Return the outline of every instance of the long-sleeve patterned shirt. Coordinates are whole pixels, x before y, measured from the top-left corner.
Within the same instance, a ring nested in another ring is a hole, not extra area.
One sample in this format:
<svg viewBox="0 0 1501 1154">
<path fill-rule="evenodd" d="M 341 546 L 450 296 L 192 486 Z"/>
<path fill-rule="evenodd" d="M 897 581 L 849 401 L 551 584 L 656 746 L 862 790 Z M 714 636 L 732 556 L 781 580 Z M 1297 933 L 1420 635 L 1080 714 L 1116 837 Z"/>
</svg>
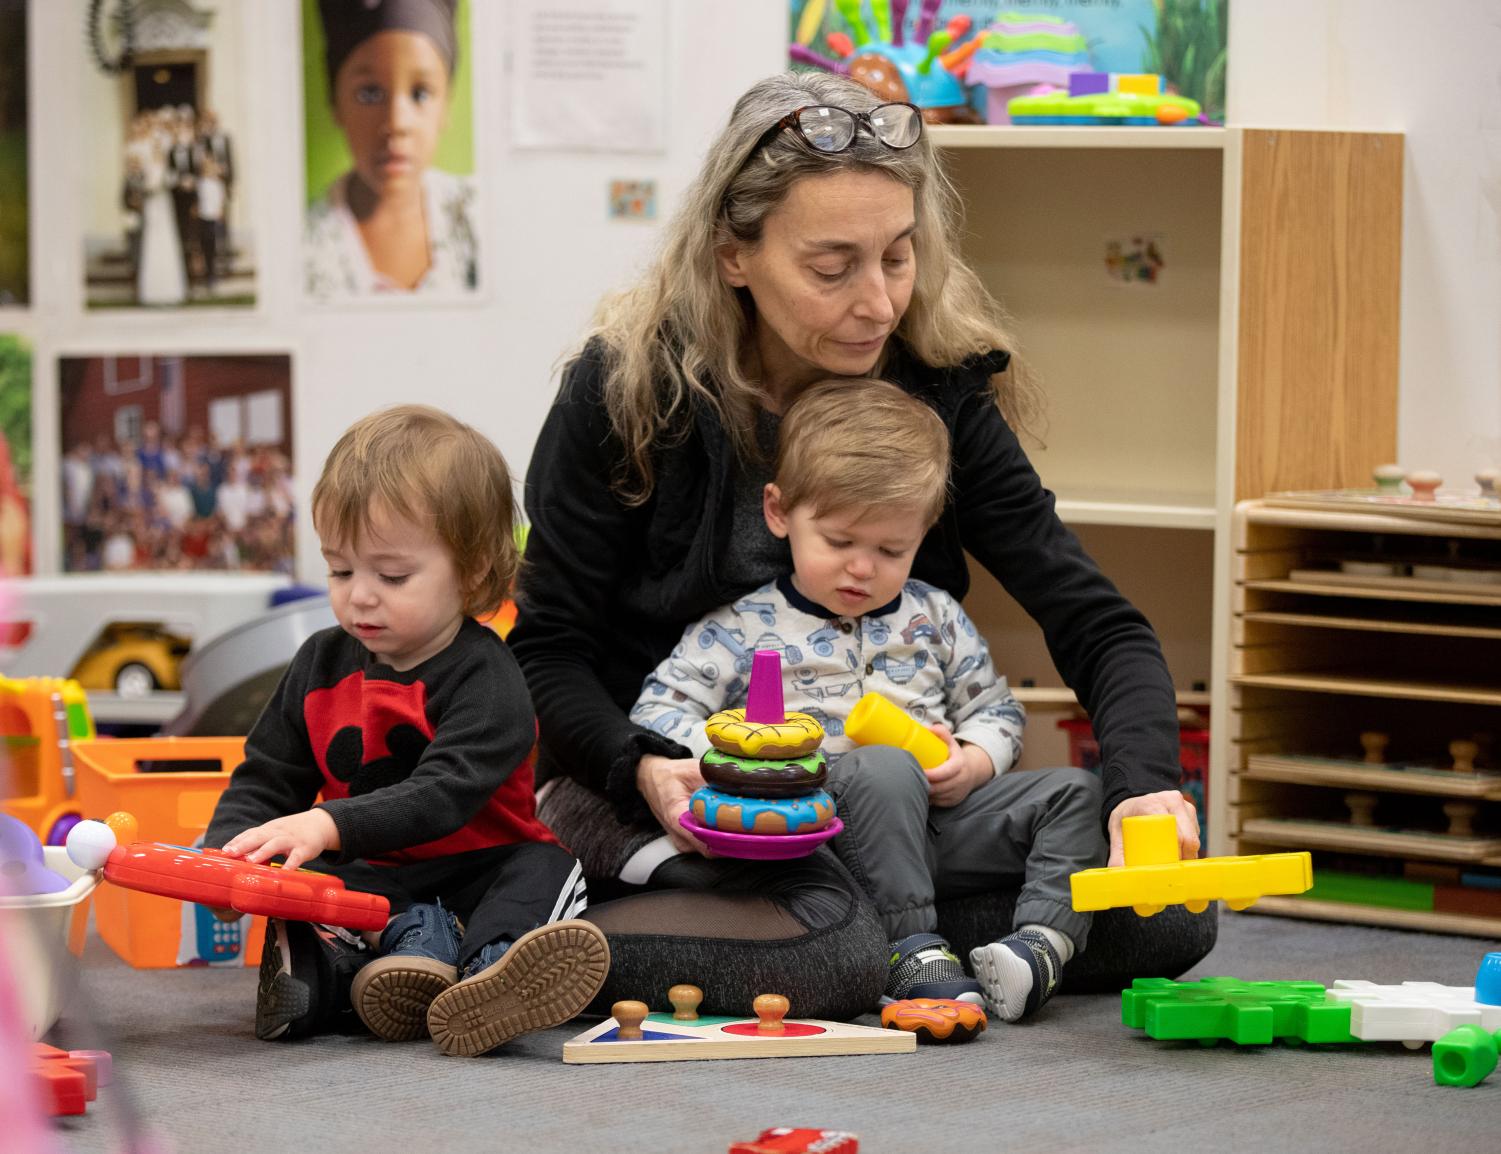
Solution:
<svg viewBox="0 0 1501 1154">
<path fill-rule="evenodd" d="M 838 617 L 804 597 L 783 576 L 689 626 L 669 656 L 648 676 L 629 719 L 686 746 L 699 756 L 709 748 L 704 722 L 716 711 L 745 705 L 754 650 L 771 649 L 782 653 L 784 708 L 812 715 L 825 729 L 824 751 L 837 754 L 853 749 L 843 723 L 864 693 L 878 692 L 923 724 L 944 723 L 960 741 L 982 747 L 1000 774 L 1015 762 L 1022 748 L 1025 712 L 991 662 L 987 644 L 952 595 L 917 580 L 908 580 L 895 600 L 861 617 Z"/>
</svg>

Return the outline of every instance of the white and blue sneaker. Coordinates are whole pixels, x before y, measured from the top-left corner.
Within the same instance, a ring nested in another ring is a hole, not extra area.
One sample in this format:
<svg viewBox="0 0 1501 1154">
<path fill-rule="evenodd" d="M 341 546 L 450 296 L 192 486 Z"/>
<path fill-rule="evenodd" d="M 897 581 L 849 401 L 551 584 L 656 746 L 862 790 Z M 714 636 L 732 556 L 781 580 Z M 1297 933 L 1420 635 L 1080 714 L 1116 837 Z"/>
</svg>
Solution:
<svg viewBox="0 0 1501 1154">
<path fill-rule="evenodd" d="M 970 953 L 971 964 L 983 987 L 988 1010 L 995 1017 L 1008 1022 L 1015 1022 L 1031 1016 L 1047 1002 L 1058 988 L 1063 963 L 1058 952 L 1045 935 L 1034 929 L 1021 929 L 999 941 L 975 948 Z"/>
<path fill-rule="evenodd" d="M 913 934 L 892 944 L 888 982 L 879 1003 L 883 1005 L 914 998 L 950 999 L 984 1006 L 984 991 L 980 983 L 966 974 L 959 960 L 945 939 L 934 933 Z"/>
</svg>

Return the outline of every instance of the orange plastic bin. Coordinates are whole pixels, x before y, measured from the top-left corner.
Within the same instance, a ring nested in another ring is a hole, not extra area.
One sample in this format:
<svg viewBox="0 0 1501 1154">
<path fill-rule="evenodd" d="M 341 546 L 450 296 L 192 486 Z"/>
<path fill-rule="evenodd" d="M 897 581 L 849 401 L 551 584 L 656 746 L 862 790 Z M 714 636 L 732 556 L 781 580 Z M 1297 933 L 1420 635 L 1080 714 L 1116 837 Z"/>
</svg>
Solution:
<svg viewBox="0 0 1501 1154">
<path fill-rule="evenodd" d="M 78 806 L 85 816 L 101 820 L 112 812 L 128 811 L 137 817 L 140 839 L 190 847 L 204 834 L 218 800 L 244 753 L 244 737 L 79 740 L 72 744 L 78 773 Z M 125 961 L 136 968 L 164 968 L 200 964 L 259 964 L 265 918 L 252 918 L 248 934 L 241 923 L 220 923 L 206 907 L 103 883 L 94 894 L 95 925 L 102 939 Z"/>
</svg>

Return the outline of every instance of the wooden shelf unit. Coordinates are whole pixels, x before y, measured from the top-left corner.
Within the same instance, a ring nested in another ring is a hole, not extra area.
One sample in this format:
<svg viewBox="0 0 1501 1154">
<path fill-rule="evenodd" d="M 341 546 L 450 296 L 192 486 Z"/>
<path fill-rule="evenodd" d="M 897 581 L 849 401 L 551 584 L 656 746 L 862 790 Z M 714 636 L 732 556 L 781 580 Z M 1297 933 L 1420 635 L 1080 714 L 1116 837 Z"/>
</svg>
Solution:
<svg viewBox="0 0 1501 1154">
<path fill-rule="evenodd" d="M 964 204 L 966 259 L 1014 317 L 1020 352 L 1039 374 L 1048 400 L 1047 423 L 1027 445 L 1034 464 L 1085 548 L 1158 630 L 1179 695 L 1210 693 L 1213 716 L 1222 706 L 1232 517 L 1235 501 L 1273 491 L 1364 484 L 1372 468 L 1395 457 L 1401 258 L 1403 139 L 1400 134 L 1242 128 L 933 127 Z M 1068 749 L 1054 722 L 1075 710 L 1032 619 L 974 564 L 968 608 L 1013 687 L 1032 686 L 1025 769 L 1064 763 Z M 1145 235 L 1157 240 L 1165 263 L 1155 284 L 1126 284 L 1109 276 L 1106 246 Z"/>
<path fill-rule="evenodd" d="M 1458 573 L 1501 573 L 1501 504 L 1491 524 L 1396 517 L 1377 513 L 1295 510 L 1249 500 L 1236 507 L 1234 570 L 1226 626 L 1230 641 L 1220 722 L 1212 736 L 1210 796 L 1218 802 L 1211 824 L 1227 838 L 1215 853 L 1250 854 L 1294 848 L 1380 861 L 1393 877 L 1410 862 L 1494 871 L 1501 865 L 1501 629 L 1496 596 L 1450 594 L 1442 583 L 1394 575 L 1377 584 L 1350 586 L 1318 576 L 1324 570 L 1337 579 L 1342 561 L 1358 568 L 1390 562 L 1411 565 L 1453 562 Z M 1281 898 L 1258 903 L 1259 911 L 1501 938 L 1501 916 L 1451 908 L 1427 911 L 1324 900 Z M 1474 742 L 1480 751 L 1473 772 L 1455 770 L 1456 741 Z M 1381 732 L 1390 738 L 1378 762 L 1367 762 L 1361 734 Z M 1347 795 L 1354 791 L 1356 805 L 1367 808 L 1373 824 L 1353 825 Z M 1450 833 L 1449 821 L 1470 821 L 1472 834 Z"/>
</svg>

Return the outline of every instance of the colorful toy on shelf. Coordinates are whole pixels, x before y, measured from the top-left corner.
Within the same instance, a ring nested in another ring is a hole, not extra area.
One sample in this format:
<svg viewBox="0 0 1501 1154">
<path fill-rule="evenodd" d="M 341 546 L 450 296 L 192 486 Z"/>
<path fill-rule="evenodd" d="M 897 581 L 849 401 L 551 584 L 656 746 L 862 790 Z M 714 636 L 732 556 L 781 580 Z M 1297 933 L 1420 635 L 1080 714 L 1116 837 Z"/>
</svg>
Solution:
<svg viewBox="0 0 1501 1154">
<path fill-rule="evenodd" d="M 1091 70 L 1087 41 L 1074 23 L 1040 14 L 1001 13 L 976 39 L 978 45 L 963 76 L 967 83 L 986 88 L 986 122 L 990 124 L 1010 124 L 1009 100 L 1032 93 L 1039 85 L 1067 88 L 1071 75 Z"/>
<path fill-rule="evenodd" d="M 1164 1040 L 1230 1041 L 1240 1045 L 1268 1044 L 1280 1038 L 1310 1043 L 1349 1043 L 1359 1040 L 1352 1034 L 1350 1006 L 1330 997 L 1323 984 L 1316 982 L 1245 981 L 1230 977 L 1215 977 L 1196 982 L 1178 982 L 1157 978 L 1134 980 L 1131 987 L 1122 992 L 1122 1021 L 1126 1026 L 1144 1030 L 1152 1039 Z"/>
<path fill-rule="evenodd" d="M 73 669 L 73 677 L 87 690 L 118 692 L 121 697 L 140 699 L 157 690 L 175 691 L 181 688 L 180 667 L 191 646 L 191 639 L 149 625 L 115 624 L 106 627 Z"/>
<path fill-rule="evenodd" d="M 808 714 L 785 712 L 781 678 L 781 654 L 774 649 L 754 652 L 746 707 L 714 713 L 705 724 L 705 733 L 714 748 L 704 753 L 700 767 L 707 785 L 691 794 L 688 810 L 679 817 L 680 824 L 717 854 L 757 860 L 776 860 L 805 856 L 844 828 L 835 814 L 833 799 L 821 787 L 827 775 L 825 757 L 819 750 L 824 735 L 821 725 Z"/>
<path fill-rule="evenodd" d="M 645 1003 L 627 1000 L 614 1003 L 611 1017 L 564 1044 L 563 1062 L 573 1064 L 781 1057 L 914 1052 L 918 1040 L 911 1033 L 841 1023 L 786 1018 L 790 1005 L 784 996 L 764 993 L 753 1000 L 754 1017 L 698 1016 L 699 987 L 675 986 L 674 1013 L 650 1013 Z"/>
<path fill-rule="evenodd" d="M 1435 1084 L 1466 1087 L 1476 1086 L 1494 1071 L 1498 1063 L 1498 1048 L 1501 1044 L 1501 1030 L 1491 1033 L 1476 1025 L 1462 1025 L 1446 1034 L 1434 1043 L 1432 1057 Z"/>
<path fill-rule="evenodd" d="M 69 853 L 73 854 L 75 837 L 78 851 L 73 861 L 83 868 L 101 868 L 93 863 L 101 861 L 104 879 L 120 887 L 217 908 L 300 921 L 315 921 L 357 930 L 383 930 L 389 917 L 389 901 L 382 896 L 347 890 L 339 878 L 306 870 L 287 871 L 278 866 L 253 864 L 212 850 L 197 850 L 157 843 L 114 844 L 114 831 L 104 823 L 84 822 L 70 836 Z M 115 820 L 123 828 L 135 819 L 123 814 Z"/>
<path fill-rule="evenodd" d="M 971 1003 L 948 999 L 918 998 L 892 1002 L 881 1008 L 882 1027 L 909 1031 L 915 1035 L 920 1043 L 959 1043 L 973 1040 L 987 1028 L 987 1020 L 983 1009 Z"/>
<path fill-rule="evenodd" d="M 1200 105 L 1192 99 L 1160 91 L 1160 77 L 1153 76 L 1151 82 L 1134 75 L 1108 74 L 1108 89 L 1099 91 L 1098 73 L 1075 73 L 1069 77 L 1070 92 L 1055 92 L 1014 97 L 1008 104 L 1008 113 L 1012 124 L 1066 126 L 1115 125 L 1157 127 L 1198 124 L 1201 113 Z"/>
<path fill-rule="evenodd" d="M 864 695 L 851 712 L 845 723 L 845 734 L 858 745 L 880 744 L 905 749 L 913 755 L 924 770 L 932 770 L 949 759 L 949 748 L 939 737 L 880 694 L 872 692 Z"/>
<path fill-rule="evenodd" d="M 1158 913 L 1168 905 L 1182 904 L 1192 913 L 1202 913 L 1212 900 L 1222 900 L 1233 909 L 1244 909 L 1266 894 L 1301 894 L 1312 885 L 1311 854 L 1304 852 L 1235 857 L 1213 857 L 1187 861 L 1180 860 L 1176 820 L 1170 813 L 1125 818 L 1122 826 L 1125 866 L 1087 870 L 1073 874 L 1070 879 L 1073 909 L 1082 912 L 1129 906 L 1143 917 Z"/>
<path fill-rule="evenodd" d="M 62 845 L 69 828 L 81 818 L 72 742 L 93 737 L 95 732 L 84 689 L 75 681 L 40 677 L 17 679 L 0 676 L 0 738 L 6 747 L 0 770 L 0 810 L 26 823 L 47 845 Z"/>
<path fill-rule="evenodd" d="M 837 9 L 851 31 L 848 37 L 837 34 L 827 39 L 842 59 L 830 59 L 795 41 L 789 48 L 790 59 L 796 63 L 851 77 L 872 91 L 882 101 L 915 104 L 929 123 L 978 123 L 979 117 L 968 104 L 960 76 L 979 43 L 977 38 L 961 44 L 973 23 L 968 15 L 955 16 L 941 31 L 932 31 L 941 0 L 921 0 L 919 14 L 909 39 L 905 25 L 909 0 L 869 0 L 876 27 L 873 35 L 861 14 L 861 0 L 835 0 Z"/>
</svg>

